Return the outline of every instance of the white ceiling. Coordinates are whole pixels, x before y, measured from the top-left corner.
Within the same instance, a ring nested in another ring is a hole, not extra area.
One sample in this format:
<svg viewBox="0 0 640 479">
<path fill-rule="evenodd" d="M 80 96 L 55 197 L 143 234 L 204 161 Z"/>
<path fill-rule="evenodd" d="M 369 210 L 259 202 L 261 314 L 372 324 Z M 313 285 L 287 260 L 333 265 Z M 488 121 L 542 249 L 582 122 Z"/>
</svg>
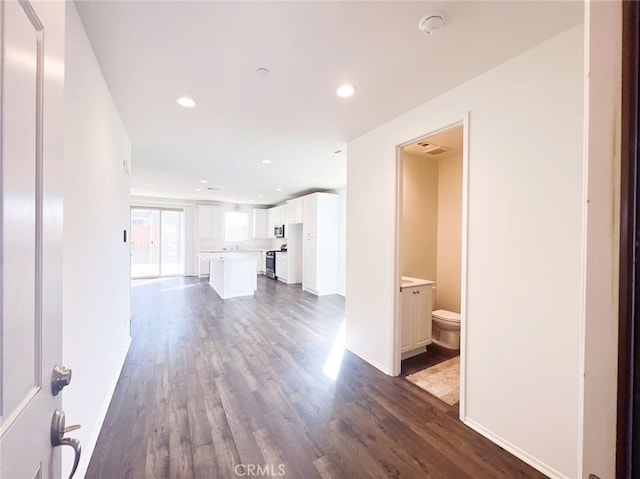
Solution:
<svg viewBox="0 0 640 479">
<path fill-rule="evenodd" d="M 77 3 L 77 7 L 133 146 L 133 195 L 250 203 L 275 204 L 304 190 L 337 188 L 346 184 L 346 153 L 334 154 L 350 140 L 582 21 L 582 2 L 325 2 L 238 2 L 97 1 Z M 418 19 L 435 9 L 447 15 L 447 25 L 432 38 L 421 33 L 417 27 Z M 344 100 L 335 96 L 336 88 L 345 81 L 357 87 L 356 96 Z M 174 102 L 179 95 L 191 96 L 199 103 L 195 109 L 185 109 Z M 255 72 L 258 67 L 268 67 L 271 76 L 261 79 Z M 219 187 L 220 191 L 206 192 L 206 186 Z M 261 164 L 262 159 L 272 160 L 272 165 Z"/>
</svg>

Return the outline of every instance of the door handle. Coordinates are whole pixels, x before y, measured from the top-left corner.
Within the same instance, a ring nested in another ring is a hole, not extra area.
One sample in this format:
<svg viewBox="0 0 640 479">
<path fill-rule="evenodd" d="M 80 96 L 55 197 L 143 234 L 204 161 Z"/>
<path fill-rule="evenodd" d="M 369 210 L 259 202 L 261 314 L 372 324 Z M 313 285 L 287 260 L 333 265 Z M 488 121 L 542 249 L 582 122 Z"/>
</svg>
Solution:
<svg viewBox="0 0 640 479">
<path fill-rule="evenodd" d="M 73 448 L 75 454 L 73 466 L 70 474 L 69 479 L 73 477 L 77 469 L 81 455 L 81 445 L 79 440 L 74 438 L 65 438 L 64 433 L 75 430 L 80 428 L 80 425 L 73 425 L 65 428 L 65 413 L 57 408 L 53 415 L 51 427 L 51 443 L 52 447 L 65 446 L 69 446 Z"/>
</svg>

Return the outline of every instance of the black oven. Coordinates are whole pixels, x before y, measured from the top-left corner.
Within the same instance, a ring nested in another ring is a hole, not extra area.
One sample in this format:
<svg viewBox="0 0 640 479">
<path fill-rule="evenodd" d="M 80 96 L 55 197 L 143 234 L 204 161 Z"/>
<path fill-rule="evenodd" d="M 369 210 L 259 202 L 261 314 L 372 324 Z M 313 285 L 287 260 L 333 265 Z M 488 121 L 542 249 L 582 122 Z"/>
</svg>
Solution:
<svg viewBox="0 0 640 479">
<path fill-rule="evenodd" d="M 276 260 L 275 251 L 266 251 L 266 270 L 265 272 L 266 276 L 272 279 L 277 279 L 276 274 Z"/>
</svg>

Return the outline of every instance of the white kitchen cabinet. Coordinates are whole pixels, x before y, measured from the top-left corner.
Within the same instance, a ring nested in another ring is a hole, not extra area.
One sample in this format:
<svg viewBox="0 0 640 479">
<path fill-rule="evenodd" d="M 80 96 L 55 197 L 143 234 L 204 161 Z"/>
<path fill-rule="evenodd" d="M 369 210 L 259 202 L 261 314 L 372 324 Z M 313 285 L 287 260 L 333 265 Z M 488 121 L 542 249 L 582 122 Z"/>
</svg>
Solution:
<svg viewBox="0 0 640 479">
<path fill-rule="evenodd" d="M 303 274 L 303 289 L 312 293 L 317 294 L 318 289 L 317 286 L 317 267 L 319 258 L 318 257 L 317 238 L 310 237 L 310 238 L 303 238 L 303 266 L 302 270 Z"/>
<path fill-rule="evenodd" d="M 256 258 L 256 273 L 260 274 L 264 274 L 265 272 L 265 265 L 264 252 L 262 251 L 258 251 L 253 253 L 253 254 Z"/>
<path fill-rule="evenodd" d="M 277 279 L 283 282 L 287 283 L 288 273 L 288 261 L 287 256 L 288 255 L 276 252 L 276 275 Z"/>
<path fill-rule="evenodd" d="M 198 233 L 200 238 L 221 239 L 223 238 L 224 225 L 224 216 L 223 207 L 216 205 L 198 205 Z"/>
<path fill-rule="evenodd" d="M 432 343 L 432 284 L 412 287 L 403 287 L 401 293 L 401 344 L 402 358 L 404 359 L 424 352 L 424 347 Z"/>
<path fill-rule="evenodd" d="M 300 248 L 298 245 L 298 252 L 296 252 L 295 248 L 291 249 L 287 252 L 276 252 L 276 275 L 277 279 L 288 284 L 298 284 L 302 282 L 302 270 Z"/>
<path fill-rule="evenodd" d="M 316 195 L 310 195 L 303 198 L 303 237 L 305 238 L 317 236 L 318 228 L 318 199 Z"/>
<path fill-rule="evenodd" d="M 276 224 L 276 212 L 275 208 L 271 208 L 267 210 L 268 218 L 268 238 L 274 238 L 274 228 Z"/>
<path fill-rule="evenodd" d="M 261 209 L 255 208 L 252 210 L 253 216 L 253 238 L 269 238 L 272 236 L 273 230 L 270 230 L 268 226 L 268 209 Z"/>
<path fill-rule="evenodd" d="M 287 223 L 287 212 L 286 205 L 282 205 L 275 208 L 276 210 L 276 225 L 283 225 Z"/>
<path fill-rule="evenodd" d="M 205 277 L 209 276 L 210 272 L 209 269 L 210 265 L 208 260 L 205 260 L 199 257 L 198 262 L 198 276 L 201 277 Z"/>
<path fill-rule="evenodd" d="M 323 236 L 329 234 L 337 234 L 338 225 L 339 203 L 339 199 L 337 195 L 328 193 L 317 193 L 303 197 L 303 237 L 310 237 Z"/>
<path fill-rule="evenodd" d="M 303 197 L 303 222 L 302 226 L 303 238 L 303 289 L 317 295 L 336 294 L 338 273 L 337 267 L 338 247 L 338 215 L 339 207 L 337 195 L 326 193 L 317 193 Z"/>
<path fill-rule="evenodd" d="M 268 209 L 268 224 L 269 238 L 275 238 L 274 231 L 274 227 L 284 225 L 287 223 L 287 214 L 285 206 L 279 206 Z M 285 229 L 285 236 L 286 234 L 286 227 Z"/>
<path fill-rule="evenodd" d="M 286 210 L 287 214 L 287 219 L 286 223 L 290 224 L 294 224 L 303 223 L 303 206 L 304 200 L 301 198 L 295 198 L 287 202 L 287 206 Z"/>
</svg>

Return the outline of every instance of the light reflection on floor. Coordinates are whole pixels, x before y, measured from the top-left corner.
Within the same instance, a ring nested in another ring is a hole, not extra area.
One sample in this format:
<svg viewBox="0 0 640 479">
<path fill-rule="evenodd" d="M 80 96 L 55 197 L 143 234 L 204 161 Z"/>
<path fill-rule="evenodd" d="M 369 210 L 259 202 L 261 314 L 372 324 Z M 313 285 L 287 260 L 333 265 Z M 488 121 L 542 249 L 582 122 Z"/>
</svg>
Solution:
<svg viewBox="0 0 640 479">
<path fill-rule="evenodd" d="M 327 377 L 333 381 L 337 380 L 342 363 L 345 347 L 345 339 L 346 335 L 345 326 L 345 321 L 343 320 L 337 335 L 332 346 L 332 348 L 323 366 L 323 372 Z"/>
</svg>

